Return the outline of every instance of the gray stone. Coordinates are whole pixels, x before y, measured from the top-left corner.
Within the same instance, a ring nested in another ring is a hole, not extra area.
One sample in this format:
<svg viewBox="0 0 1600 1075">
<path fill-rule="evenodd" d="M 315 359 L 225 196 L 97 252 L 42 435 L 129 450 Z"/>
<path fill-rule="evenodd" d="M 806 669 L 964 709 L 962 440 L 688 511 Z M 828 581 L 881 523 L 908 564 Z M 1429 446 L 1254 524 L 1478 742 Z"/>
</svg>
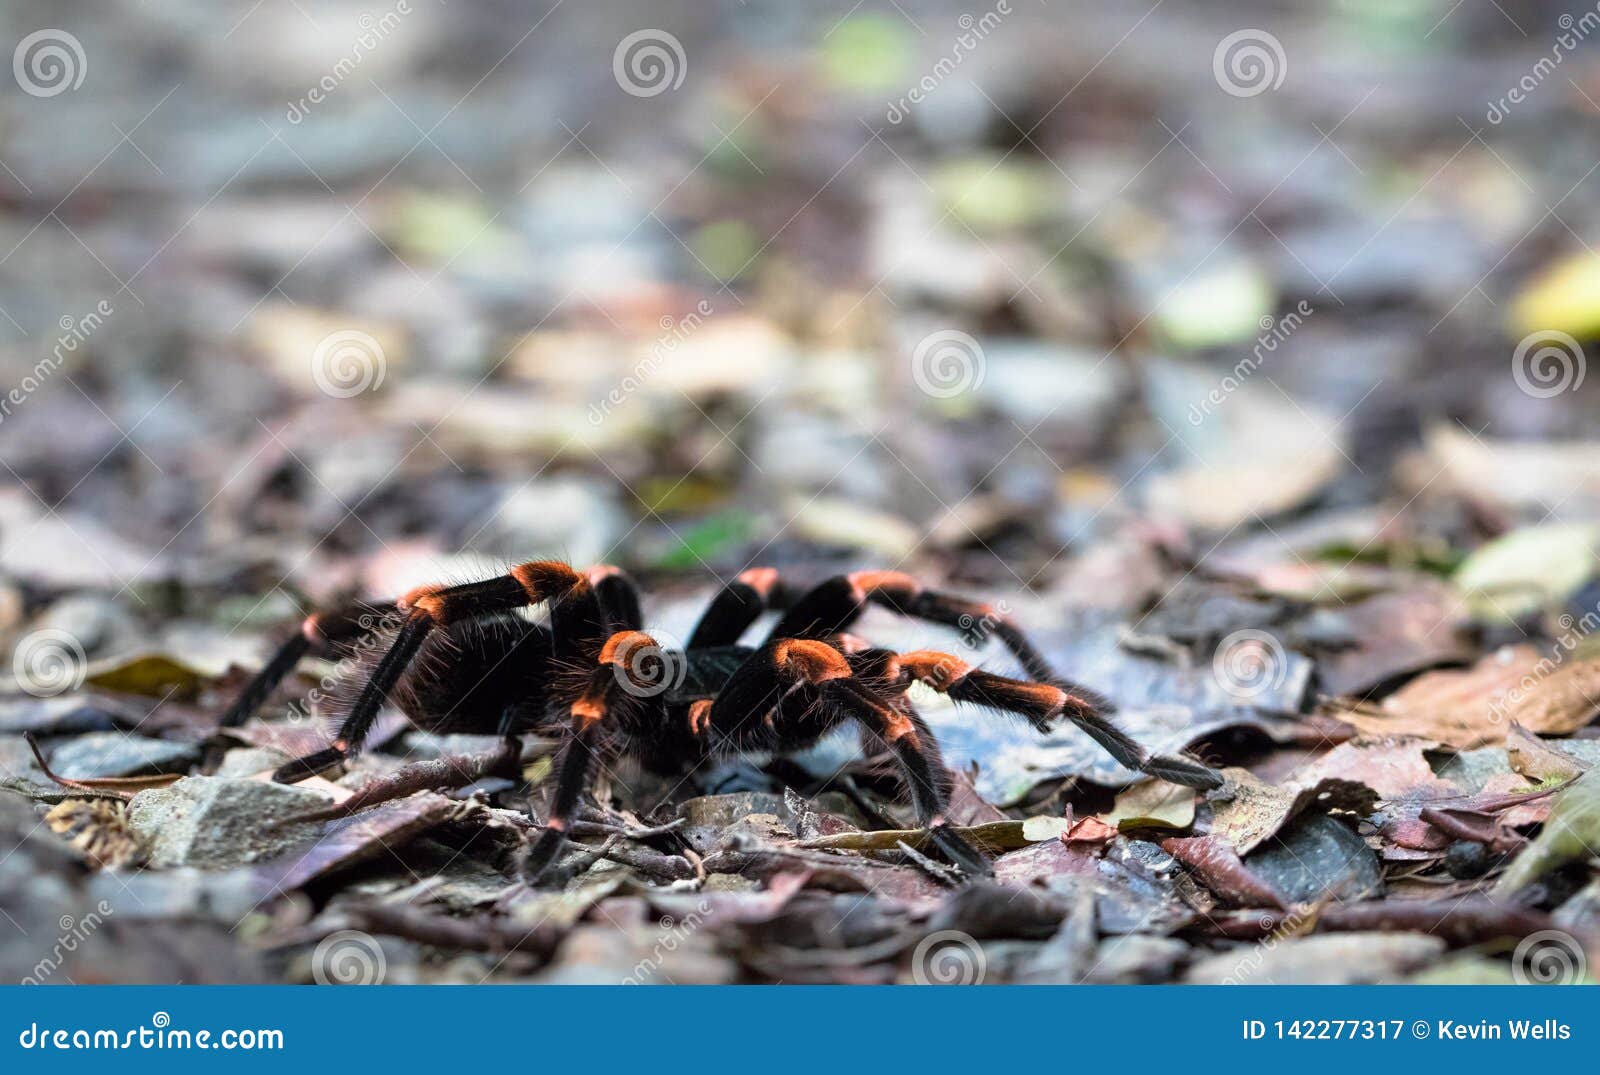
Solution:
<svg viewBox="0 0 1600 1075">
<path fill-rule="evenodd" d="M 89 594 L 76 594 L 64 597 L 52 604 L 35 622 L 34 629 L 61 631 L 71 636 L 88 655 L 107 653 L 137 640 L 137 629 L 128 613 L 109 599 Z"/>
<path fill-rule="evenodd" d="M 113 731 L 87 734 L 59 745 L 48 758 L 51 768 L 64 779 L 89 779 L 103 777 L 123 777 L 185 770 L 199 759 L 199 748 L 196 744 L 146 738 Z"/>
<path fill-rule="evenodd" d="M 268 748 L 247 747 L 231 750 L 226 754 L 214 775 L 226 778 L 243 778 L 274 770 L 291 759 L 288 754 Z"/>
<path fill-rule="evenodd" d="M 193 866 L 209 870 L 242 865 L 277 855 L 316 835 L 317 823 L 295 823 L 290 819 L 326 807 L 330 799 L 316 791 L 259 781 L 198 776 L 183 779 L 168 788 L 142 791 L 130 802 L 128 820 L 134 830 L 149 841 L 153 867 Z"/>
</svg>

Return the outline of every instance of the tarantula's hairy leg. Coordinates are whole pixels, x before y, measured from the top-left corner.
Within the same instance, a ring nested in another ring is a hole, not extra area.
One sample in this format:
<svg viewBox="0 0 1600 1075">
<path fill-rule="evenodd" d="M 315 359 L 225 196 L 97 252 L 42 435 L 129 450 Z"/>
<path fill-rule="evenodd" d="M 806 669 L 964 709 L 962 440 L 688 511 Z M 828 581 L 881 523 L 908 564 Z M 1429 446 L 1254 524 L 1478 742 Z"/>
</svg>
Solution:
<svg viewBox="0 0 1600 1075">
<path fill-rule="evenodd" d="M 1086 732 L 1122 765 L 1182 785 L 1210 791 L 1223 785 L 1221 774 L 1196 761 L 1173 755 L 1153 755 L 1110 718 L 1114 709 L 1109 701 L 1083 687 L 1064 682 L 1036 683 L 1009 678 L 980 670 L 947 653 L 925 650 L 896 655 L 894 663 L 902 674 L 927 685 L 954 700 L 1022 716 L 1039 731 L 1049 731 L 1057 720 L 1064 718 Z"/>
<path fill-rule="evenodd" d="M 587 576 L 606 620 L 614 631 L 638 630 L 643 624 L 643 618 L 640 594 L 637 586 L 627 574 L 615 566 L 605 564 L 595 566 L 588 571 Z"/>
<path fill-rule="evenodd" d="M 781 602 L 783 595 L 782 584 L 778 573 L 774 568 L 758 567 L 746 570 L 720 591 L 702 615 L 688 640 L 687 648 L 691 650 L 734 645 L 761 614 Z"/>
<path fill-rule="evenodd" d="M 515 566 L 506 576 L 449 587 L 429 586 L 410 591 L 396 602 L 396 610 L 407 617 L 345 718 L 331 747 L 289 762 L 274 772 L 274 781 L 291 782 L 319 773 L 358 750 L 384 701 L 433 629 L 461 621 L 494 615 L 549 602 L 558 639 L 588 628 L 601 617 L 589 580 L 565 564 L 554 561 L 536 561 Z M 571 600 L 578 593 L 588 596 L 586 601 Z"/>
<path fill-rule="evenodd" d="M 281 682 L 290 674 L 301 659 L 312 652 L 332 654 L 339 645 L 355 641 L 379 627 L 395 611 L 392 604 L 367 605 L 357 604 L 332 612 L 312 614 L 305 619 L 295 633 L 284 642 L 232 703 L 219 722 L 219 727 L 235 727 L 244 724 L 266 701 Z"/>
<path fill-rule="evenodd" d="M 902 773 L 920 824 L 929 830 L 931 840 L 954 862 L 969 873 L 987 877 L 992 872 L 985 858 L 952 830 L 945 817 L 950 784 L 933 734 L 903 699 L 890 702 L 855 676 L 848 658 L 831 644 L 813 639 L 782 639 L 763 647 L 750 657 L 724 688 L 706 715 L 711 727 L 735 740 L 761 724 L 774 705 L 781 716 L 781 701 L 795 691 L 812 688 L 825 711 L 855 720 L 889 747 Z M 781 737 L 786 729 L 776 728 L 775 733 Z"/>
<path fill-rule="evenodd" d="M 830 578 L 799 597 L 774 629 L 770 637 L 824 638 L 849 629 L 870 602 L 904 616 L 936 623 L 956 629 L 977 643 L 997 636 L 1033 679 L 1050 682 L 1057 676 L 1046 659 L 1004 611 L 994 605 L 924 588 L 912 575 L 897 571 L 859 571 Z"/>
<path fill-rule="evenodd" d="M 638 630 L 624 630 L 611 635 L 600 649 L 598 665 L 583 693 L 571 704 L 569 733 L 554 764 L 555 788 L 544 829 L 528 852 L 521 869 L 524 880 L 531 885 L 549 867 L 566 843 L 568 832 L 597 755 L 600 735 L 606 722 L 616 719 L 618 708 L 632 696 L 627 694 L 637 672 L 630 658 L 643 650 L 659 652 L 660 647 L 652 637 Z M 652 689 L 649 683 L 638 685 L 643 689 Z"/>
</svg>

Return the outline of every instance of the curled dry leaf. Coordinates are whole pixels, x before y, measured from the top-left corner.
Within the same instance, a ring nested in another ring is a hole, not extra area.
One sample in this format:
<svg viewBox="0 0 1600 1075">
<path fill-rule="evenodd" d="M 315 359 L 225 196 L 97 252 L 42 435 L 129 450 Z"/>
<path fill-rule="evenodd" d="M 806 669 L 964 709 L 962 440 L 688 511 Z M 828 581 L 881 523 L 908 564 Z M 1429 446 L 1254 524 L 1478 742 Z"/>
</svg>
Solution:
<svg viewBox="0 0 1600 1075">
<path fill-rule="evenodd" d="M 1307 809 L 1342 810 L 1364 816 L 1374 808 L 1379 795 L 1362 781 L 1332 775 L 1316 776 L 1308 780 L 1291 779 L 1277 785 L 1264 783 L 1247 770 L 1231 768 L 1222 770 L 1228 782 L 1210 798 L 1212 810 L 1211 835 L 1227 843 L 1240 855 L 1246 855 L 1278 832 L 1284 825 Z"/>
</svg>

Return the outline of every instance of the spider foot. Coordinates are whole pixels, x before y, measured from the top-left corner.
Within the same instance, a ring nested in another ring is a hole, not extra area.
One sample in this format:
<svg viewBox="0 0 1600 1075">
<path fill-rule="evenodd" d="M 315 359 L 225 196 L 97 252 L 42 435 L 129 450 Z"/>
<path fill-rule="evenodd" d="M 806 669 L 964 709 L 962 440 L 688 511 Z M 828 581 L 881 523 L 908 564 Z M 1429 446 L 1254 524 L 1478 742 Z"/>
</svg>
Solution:
<svg viewBox="0 0 1600 1075">
<path fill-rule="evenodd" d="M 932 825 L 928 830 L 930 840 L 945 858 L 971 878 L 993 878 L 993 870 L 987 858 L 945 823 Z"/>
<path fill-rule="evenodd" d="M 553 881 L 555 872 L 550 868 L 566 843 L 566 835 L 563 829 L 548 825 L 525 854 L 520 865 L 520 874 L 523 883 L 530 887 L 539 887 L 540 880 Z"/>
<path fill-rule="evenodd" d="M 331 747 L 306 756 L 292 760 L 279 767 L 272 775 L 273 782 L 278 783 L 291 784 L 319 774 L 346 760 L 347 756 L 345 751 L 336 747 Z"/>
<path fill-rule="evenodd" d="M 1150 758 L 1143 767 L 1143 771 L 1169 782 L 1202 790 L 1215 790 L 1223 785 L 1224 779 L 1220 773 L 1200 762 L 1185 757 L 1170 755 L 1157 755 Z"/>
</svg>

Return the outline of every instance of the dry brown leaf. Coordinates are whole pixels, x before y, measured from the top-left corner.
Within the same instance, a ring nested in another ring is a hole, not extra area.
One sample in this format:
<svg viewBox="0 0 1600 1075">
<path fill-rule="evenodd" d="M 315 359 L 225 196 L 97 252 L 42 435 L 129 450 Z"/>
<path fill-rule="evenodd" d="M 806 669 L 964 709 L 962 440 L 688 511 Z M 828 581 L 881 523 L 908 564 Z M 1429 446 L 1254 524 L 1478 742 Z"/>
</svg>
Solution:
<svg viewBox="0 0 1600 1075">
<path fill-rule="evenodd" d="M 1543 657 L 1531 646 L 1504 647 L 1465 670 L 1439 671 L 1423 674 L 1376 706 L 1345 702 L 1333 703 L 1326 712 L 1370 735 L 1410 735 L 1430 739 L 1459 750 L 1504 744 L 1512 721 L 1537 734 L 1566 735 L 1589 723 L 1600 710 L 1600 659 L 1561 663 L 1558 657 Z"/>
<path fill-rule="evenodd" d="M 1314 805 L 1323 810 L 1342 809 L 1364 814 L 1370 811 L 1377 797 L 1374 791 L 1362 783 L 1334 776 L 1320 776 L 1306 784 L 1290 780 L 1277 784 L 1266 784 L 1245 769 L 1229 768 L 1222 771 L 1228 783 L 1209 799 L 1213 811 L 1211 834 L 1229 844 L 1241 855 L 1247 854 L 1276 833 L 1290 820 Z"/>
</svg>

